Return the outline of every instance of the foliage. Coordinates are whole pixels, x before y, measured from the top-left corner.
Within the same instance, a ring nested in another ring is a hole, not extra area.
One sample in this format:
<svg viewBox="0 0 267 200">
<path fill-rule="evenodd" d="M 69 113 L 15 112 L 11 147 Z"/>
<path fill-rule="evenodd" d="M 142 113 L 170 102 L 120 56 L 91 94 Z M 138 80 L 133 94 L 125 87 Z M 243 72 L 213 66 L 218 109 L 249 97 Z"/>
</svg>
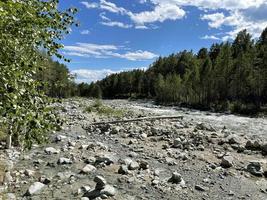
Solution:
<svg viewBox="0 0 267 200">
<path fill-rule="evenodd" d="M 123 110 L 119 109 L 117 109 L 107 106 L 103 105 L 103 103 L 98 99 L 97 101 L 96 99 L 92 105 L 87 107 L 85 110 L 85 111 L 90 113 L 94 112 L 99 114 L 102 115 L 116 117 L 120 118 L 125 114 Z"/>
<path fill-rule="evenodd" d="M 41 143 L 46 140 L 46 133 L 55 127 L 57 120 L 56 116 L 52 113 L 52 109 L 48 107 L 50 100 L 46 97 L 41 89 L 42 85 L 35 77 L 38 72 L 43 69 L 42 65 L 44 58 L 39 52 L 41 48 L 50 56 L 54 55 L 60 58 L 62 58 L 58 51 L 64 46 L 59 43 L 63 36 L 69 32 L 69 28 L 74 22 L 73 14 L 78 10 L 72 9 L 62 12 L 58 10 L 58 0 L 51 0 L 47 1 L 39 0 L 6 0 L 0 2 L 0 82 L 0 113 L 2 117 L 1 121 L 7 129 L 9 134 L 24 147 L 31 147 L 33 142 Z"/>
<path fill-rule="evenodd" d="M 74 76 L 70 74 L 70 73 L 66 65 L 62 64 L 57 61 L 53 61 L 51 58 L 44 54 L 44 60 L 38 66 L 42 65 L 42 70 L 37 72 L 36 77 L 36 79 L 42 83 L 42 89 L 47 96 L 55 98 L 66 98 L 71 97 L 77 95 L 77 86 L 75 82 L 74 81 Z"/>
<path fill-rule="evenodd" d="M 191 51 L 184 51 L 165 57 L 160 57 L 145 71 L 141 70 L 137 70 L 110 75 L 101 81 L 95 83 L 101 87 L 103 98 L 118 98 L 136 96 L 148 98 L 152 97 L 156 99 L 158 103 L 171 104 L 177 104 L 204 109 L 211 109 L 219 111 L 232 110 L 230 111 L 246 114 L 257 112 L 267 104 L 267 27 L 262 34 L 258 41 L 252 40 L 250 34 L 245 30 L 240 32 L 232 43 L 228 42 L 217 44 L 213 44 L 210 49 L 202 48 L 196 55 Z M 89 87 L 93 87 L 93 83 Z"/>
</svg>

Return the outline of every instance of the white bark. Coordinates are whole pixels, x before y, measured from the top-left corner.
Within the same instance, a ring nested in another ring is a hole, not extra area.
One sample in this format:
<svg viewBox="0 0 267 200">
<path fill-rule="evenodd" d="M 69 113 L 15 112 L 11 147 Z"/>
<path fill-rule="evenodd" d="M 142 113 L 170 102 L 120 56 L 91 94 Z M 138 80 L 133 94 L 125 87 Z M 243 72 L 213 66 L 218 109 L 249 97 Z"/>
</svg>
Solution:
<svg viewBox="0 0 267 200">
<path fill-rule="evenodd" d="M 6 142 L 6 149 L 10 149 L 12 146 L 12 135 L 10 134 L 11 135 L 7 135 Z"/>
<path fill-rule="evenodd" d="M 109 121 L 103 122 L 99 122 L 93 123 L 90 125 L 94 125 L 111 124 L 126 123 L 130 122 L 147 121 L 161 120 L 166 119 L 183 119 L 183 116 L 154 116 L 152 117 L 148 117 L 138 118 L 123 120 Z"/>
</svg>

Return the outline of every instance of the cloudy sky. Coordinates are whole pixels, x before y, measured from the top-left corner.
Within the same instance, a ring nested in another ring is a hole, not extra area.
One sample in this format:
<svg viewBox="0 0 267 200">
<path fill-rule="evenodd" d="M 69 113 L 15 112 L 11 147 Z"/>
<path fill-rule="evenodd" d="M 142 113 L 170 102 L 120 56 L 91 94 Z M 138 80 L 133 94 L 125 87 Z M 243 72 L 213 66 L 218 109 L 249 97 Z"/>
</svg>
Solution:
<svg viewBox="0 0 267 200">
<path fill-rule="evenodd" d="M 77 19 L 80 23 L 79 28 L 73 28 L 71 33 L 64 41 L 65 46 L 63 53 L 73 61 L 68 66 L 72 72 L 77 74 L 77 82 L 88 82 L 97 80 L 102 78 L 109 74 L 135 68 L 146 68 L 159 56 L 165 56 L 184 49 L 196 51 L 202 47 L 208 47 L 215 42 L 220 42 L 233 39 L 240 30 L 247 29 L 256 39 L 267 24 L 267 0 L 61 0 L 60 8 L 64 9 L 73 6 L 79 9 Z"/>
</svg>

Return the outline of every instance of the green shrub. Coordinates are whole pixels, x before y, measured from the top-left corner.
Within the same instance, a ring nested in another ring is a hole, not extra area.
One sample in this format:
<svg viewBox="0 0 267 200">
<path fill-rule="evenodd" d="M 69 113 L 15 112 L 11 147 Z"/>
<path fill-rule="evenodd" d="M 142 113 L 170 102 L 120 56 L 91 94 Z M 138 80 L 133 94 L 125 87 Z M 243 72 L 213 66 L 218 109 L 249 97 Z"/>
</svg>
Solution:
<svg viewBox="0 0 267 200">
<path fill-rule="evenodd" d="M 103 105 L 103 104 L 98 98 L 92 105 L 87 107 L 85 110 L 85 111 L 90 113 L 94 112 L 99 114 L 100 115 L 112 116 L 117 117 L 124 117 L 122 116 L 126 113 L 124 111 L 120 109 L 116 109 L 108 106 Z"/>
</svg>

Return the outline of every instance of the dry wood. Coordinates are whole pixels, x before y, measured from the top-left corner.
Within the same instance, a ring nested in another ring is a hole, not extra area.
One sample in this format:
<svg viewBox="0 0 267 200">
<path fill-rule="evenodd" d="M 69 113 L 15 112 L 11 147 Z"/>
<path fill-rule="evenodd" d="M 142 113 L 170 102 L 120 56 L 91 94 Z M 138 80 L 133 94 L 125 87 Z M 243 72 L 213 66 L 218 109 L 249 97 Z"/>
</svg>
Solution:
<svg viewBox="0 0 267 200">
<path fill-rule="evenodd" d="M 161 120 L 166 119 L 183 119 L 183 116 L 156 116 L 152 117 L 146 117 L 130 119 L 122 120 L 111 121 L 99 122 L 92 123 L 91 125 L 98 125 L 109 124 L 113 124 L 126 123 L 130 122 L 147 121 Z"/>
</svg>

